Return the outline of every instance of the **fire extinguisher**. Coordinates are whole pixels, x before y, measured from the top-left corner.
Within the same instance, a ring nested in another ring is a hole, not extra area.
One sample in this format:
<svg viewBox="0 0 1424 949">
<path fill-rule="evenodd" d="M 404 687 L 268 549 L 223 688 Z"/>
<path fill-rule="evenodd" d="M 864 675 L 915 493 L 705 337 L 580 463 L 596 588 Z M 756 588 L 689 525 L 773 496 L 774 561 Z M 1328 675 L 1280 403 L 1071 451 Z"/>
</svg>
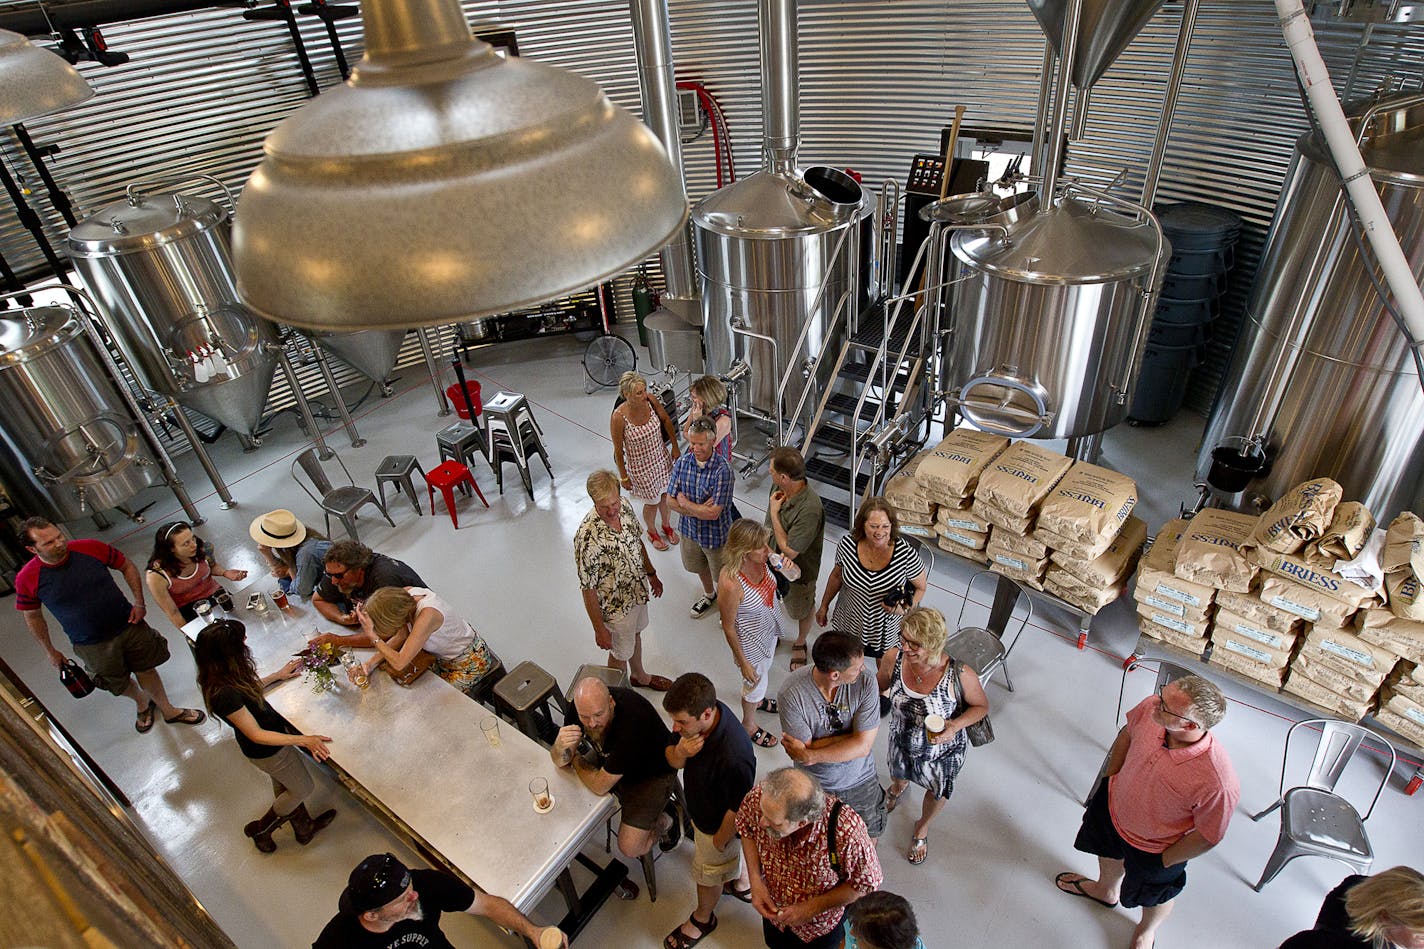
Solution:
<svg viewBox="0 0 1424 949">
<path fill-rule="evenodd" d="M 646 317 L 653 312 L 657 304 L 656 297 L 648 281 L 645 266 L 640 268 L 633 281 L 631 292 L 640 344 L 647 347 L 648 342 L 645 324 Z"/>
</svg>

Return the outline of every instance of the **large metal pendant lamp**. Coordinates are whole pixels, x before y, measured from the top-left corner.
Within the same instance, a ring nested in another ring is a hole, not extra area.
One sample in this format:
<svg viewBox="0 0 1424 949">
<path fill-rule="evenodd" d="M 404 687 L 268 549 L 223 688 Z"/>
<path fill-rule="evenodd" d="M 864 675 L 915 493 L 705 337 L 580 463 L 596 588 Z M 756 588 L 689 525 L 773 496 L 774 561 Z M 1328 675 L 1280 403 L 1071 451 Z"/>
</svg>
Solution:
<svg viewBox="0 0 1424 949">
<path fill-rule="evenodd" d="M 432 326 L 507 311 L 562 296 L 619 273 L 661 247 L 680 228 L 688 213 L 681 183 L 660 142 L 645 125 L 609 101 L 597 84 L 576 74 L 516 58 L 504 59 L 472 36 L 458 0 L 363 0 L 366 54 L 346 85 L 322 94 L 279 125 L 265 140 L 265 157 L 248 180 L 237 207 L 233 238 L 238 287 L 246 304 L 269 319 L 320 331 Z"/>
<path fill-rule="evenodd" d="M 32 44 L 24 35 L 0 29 L 0 125 L 8 126 L 75 105 L 90 98 L 94 92 L 87 82 L 74 68 L 55 53 Z"/>
</svg>

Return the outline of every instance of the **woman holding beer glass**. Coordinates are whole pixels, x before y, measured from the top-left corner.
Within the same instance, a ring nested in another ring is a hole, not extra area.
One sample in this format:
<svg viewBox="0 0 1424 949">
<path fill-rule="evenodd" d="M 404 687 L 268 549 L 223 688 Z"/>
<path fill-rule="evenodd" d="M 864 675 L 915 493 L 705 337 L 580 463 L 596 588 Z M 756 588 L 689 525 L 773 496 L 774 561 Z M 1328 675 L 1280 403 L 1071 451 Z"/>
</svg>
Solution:
<svg viewBox="0 0 1424 949">
<path fill-rule="evenodd" d="M 984 718 L 989 712 L 988 700 L 975 671 L 950 658 L 944 651 L 948 636 L 945 618 L 937 609 L 919 607 L 910 611 L 903 619 L 899 646 L 888 650 L 879 662 L 878 682 L 882 692 L 888 690 L 892 708 L 888 752 L 892 782 L 887 797 L 887 810 L 893 810 L 912 782 L 925 789 L 921 812 L 916 822 L 907 858 L 913 864 L 923 863 L 927 855 L 927 827 L 952 793 L 954 783 L 970 746 L 964 728 Z"/>
</svg>

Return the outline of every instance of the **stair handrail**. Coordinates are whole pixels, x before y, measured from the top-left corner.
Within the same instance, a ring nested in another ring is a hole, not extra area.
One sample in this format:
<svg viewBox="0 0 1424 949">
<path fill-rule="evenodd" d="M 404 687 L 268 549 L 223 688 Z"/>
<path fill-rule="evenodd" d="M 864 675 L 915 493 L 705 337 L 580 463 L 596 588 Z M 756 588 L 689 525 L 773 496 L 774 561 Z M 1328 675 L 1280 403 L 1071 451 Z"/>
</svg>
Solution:
<svg viewBox="0 0 1424 949">
<path fill-rule="evenodd" d="M 827 267 L 812 303 L 803 315 L 802 328 L 794 344 L 788 351 L 788 363 L 780 378 L 776 393 L 776 401 L 779 416 L 785 390 L 795 372 L 799 372 L 801 364 L 793 362 L 794 357 L 801 352 L 812 324 L 811 315 L 817 311 L 829 286 L 831 278 L 836 274 L 837 269 L 834 265 Z M 838 260 L 848 237 L 854 228 L 844 227 L 829 258 L 833 262 Z M 782 443 L 785 435 L 778 423 L 776 438 L 778 444 Z M 787 416 L 794 421 L 799 416 L 800 404 L 797 411 Z M 834 332 L 828 332 L 826 336 L 827 340 L 834 338 Z M 853 285 L 847 293 L 855 289 Z M 811 388 L 808 381 L 807 389 Z M 822 353 L 825 347 L 823 342 Z"/>
<path fill-rule="evenodd" d="M 856 289 L 848 288 L 841 296 L 833 312 L 832 319 L 818 351 L 812 361 L 815 367 L 820 365 L 830 344 L 836 337 L 836 331 L 841 321 L 849 311 L 849 302 Z M 809 381 L 803 389 L 794 410 L 787 416 L 793 426 L 800 416 L 814 387 Z M 822 395 L 815 424 L 819 424 L 820 412 L 828 401 L 831 393 L 828 388 Z M 832 378 L 837 371 L 844 360 L 840 360 L 833 371 Z M 786 433 L 781 433 L 778 438 L 779 444 Z"/>
</svg>

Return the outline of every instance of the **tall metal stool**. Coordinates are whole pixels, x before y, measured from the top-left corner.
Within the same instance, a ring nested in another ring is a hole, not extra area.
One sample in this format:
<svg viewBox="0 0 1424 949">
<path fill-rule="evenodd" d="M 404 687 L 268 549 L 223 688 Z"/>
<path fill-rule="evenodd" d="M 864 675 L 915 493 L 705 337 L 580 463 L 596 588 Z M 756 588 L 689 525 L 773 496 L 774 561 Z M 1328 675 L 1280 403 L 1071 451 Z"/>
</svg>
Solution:
<svg viewBox="0 0 1424 949">
<path fill-rule="evenodd" d="M 483 457 L 488 460 L 489 452 L 484 432 L 478 425 L 465 421 L 460 421 L 438 431 L 436 437 L 440 460 L 453 460 L 472 468 L 476 457 Z"/>
<path fill-rule="evenodd" d="M 532 477 L 528 464 L 529 455 L 537 453 L 542 459 L 552 479 L 552 472 L 546 454 L 536 433 L 526 425 L 521 431 L 524 441 L 516 448 L 502 431 L 491 442 L 491 457 L 490 464 L 496 475 L 499 492 L 503 494 L 503 468 L 505 464 L 512 463 L 517 467 L 529 497 L 533 500 Z"/>
<path fill-rule="evenodd" d="M 519 468 L 527 493 L 533 498 L 532 480 L 529 468 L 529 454 L 538 453 L 552 479 L 552 469 L 542 439 L 542 432 L 532 413 L 525 396 L 517 392 L 500 391 L 484 404 L 484 416 L 488 434 L 487 457 L 497 476 L 500 491 L 503 492 L 502 467 L 507 462 L 512 462 Z"/>
<path fill-rule="evenodd" d="M 515 667 L 494 686 L 494 695 L 500 707 L 517 725 L 525 735 L 546 745 L 552 745 L 563 720 L 569 716 L 569 708 L 553 676 L 533 662 L 526 660 Z M 562 717 L 555 721 L 556 712 Z"/>
<path fill-rule="evenodd" d="M 398 493 L 403 493 L 414 506 L 418 515 L 423 514 L 413 483 L 413 475 L 421 469 L 414 455 L 391 455 L 385 457 L 375 471 L 375 478 L 382 505 L 385 504 L 384 491 L 387 483 L 392 484 Z"/>
</svg>

